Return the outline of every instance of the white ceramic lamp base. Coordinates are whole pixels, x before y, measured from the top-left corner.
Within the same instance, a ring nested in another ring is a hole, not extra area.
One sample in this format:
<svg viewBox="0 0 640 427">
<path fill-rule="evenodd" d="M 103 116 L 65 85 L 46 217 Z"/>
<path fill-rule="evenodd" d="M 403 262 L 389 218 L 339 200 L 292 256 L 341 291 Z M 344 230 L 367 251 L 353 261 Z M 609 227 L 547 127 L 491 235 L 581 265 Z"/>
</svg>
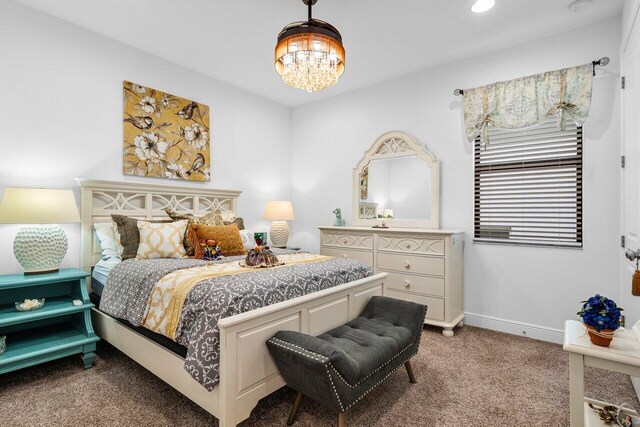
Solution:
<svg viewBox="0 0 640 427">
<path fill-rule="evenodd" d="M 25 274 L 40 274 L 58 271 L 59 266 L 67 251 L 68 247 L 68 242 L 67 237 L 63 229 L 58 225 L 50 225 L 27 225 L 20 229 L 14 241 L 13 249 L 15 257 L 25 270 Z"/>
<path fill-rule="evenodd" d="M 286 221 L 273 221 L 270 228 L 270 233 L 271 241 L 273 246 L 279 248 L 285 248 L 289 237 L 289 229 L 288 225 Z"/>
</svg>

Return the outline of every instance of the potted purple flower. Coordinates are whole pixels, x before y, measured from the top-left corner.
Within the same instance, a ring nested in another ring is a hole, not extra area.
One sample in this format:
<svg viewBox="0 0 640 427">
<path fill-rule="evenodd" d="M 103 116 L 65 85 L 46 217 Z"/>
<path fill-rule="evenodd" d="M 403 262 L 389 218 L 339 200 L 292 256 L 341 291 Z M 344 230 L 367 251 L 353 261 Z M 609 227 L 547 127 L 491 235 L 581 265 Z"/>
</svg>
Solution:
<svg viewBox="0 0 640 427">
<path fill-rule="evenodd" d="M 614 333 L 620 326 L 621 314 L 622 308 L 619 308 L 613 300 L 597 294 L 585 301 L 582 301 L 583 305 L 581 310 L 577 313 L 583 320 L 592 343 L 601 346 L 608 347 L 613 339 Z"/>
</svg>

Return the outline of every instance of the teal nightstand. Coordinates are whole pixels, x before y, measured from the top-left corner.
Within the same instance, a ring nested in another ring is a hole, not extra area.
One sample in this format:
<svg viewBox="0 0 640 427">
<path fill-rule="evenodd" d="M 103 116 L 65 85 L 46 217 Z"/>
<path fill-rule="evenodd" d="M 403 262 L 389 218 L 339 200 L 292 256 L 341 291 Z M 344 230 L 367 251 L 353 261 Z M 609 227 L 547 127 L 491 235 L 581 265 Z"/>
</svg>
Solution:
<svg viewBox="0 0 640 427">
<path fill-rule="evenodd" d="M 0 336 L 6 335 L 6 352 L 0 355 L 0 374 L 75 354 L 81 354 L 86 370 L 92 366 L 95 355 L 96 343 L 99 339 L 95 334 L 91 322 L 90 310 L 94 305 L 90 303 L 86 286 L 87 272 L 77 269 L 64 269 L 55 273 L 36 275 L 25 275 L 21 274 L 0 276 Z M 22 301 L 27 298 L 46 298 L 44 307 L 35 311 L 20 312 L 15 309 L 15 302 Z M 75 298 L 84 302 L 81 306 L 74 306 L 72 302 Z"/>
</svg>

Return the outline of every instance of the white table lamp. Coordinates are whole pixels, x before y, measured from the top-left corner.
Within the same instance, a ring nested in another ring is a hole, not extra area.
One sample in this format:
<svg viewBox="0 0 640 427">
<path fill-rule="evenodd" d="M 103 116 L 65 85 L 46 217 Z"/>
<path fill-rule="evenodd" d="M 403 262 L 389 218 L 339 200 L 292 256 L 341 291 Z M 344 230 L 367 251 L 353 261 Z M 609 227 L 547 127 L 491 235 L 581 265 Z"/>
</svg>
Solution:
<svg viewBox="0 0 640 427">
<path fill-rule="evenodd" d="M 263 217 L 264 219 L 273 221 L 270 228 L 271 240 L 274 247 L 282 248 L 286 247 L 289 235 L 289 228 L 286 221 L 294 220 L 295 219 L 291 201 L 269 201 L 265 209 Z"/>
<path fill-rule="evenodd" d="M 59 266 L 68 249 L 68 242 L 66 234 L 59 224 L 81 222 L 74 196 L 72 190 L 14 188 L 6 188 L 0 206 L 0 224 L 27 224 L 20 229 L 16 236 L 13 247 L 15 256 L 24 269 L 26 274 L 38 274 L 58 271 Z"/>
</svg>

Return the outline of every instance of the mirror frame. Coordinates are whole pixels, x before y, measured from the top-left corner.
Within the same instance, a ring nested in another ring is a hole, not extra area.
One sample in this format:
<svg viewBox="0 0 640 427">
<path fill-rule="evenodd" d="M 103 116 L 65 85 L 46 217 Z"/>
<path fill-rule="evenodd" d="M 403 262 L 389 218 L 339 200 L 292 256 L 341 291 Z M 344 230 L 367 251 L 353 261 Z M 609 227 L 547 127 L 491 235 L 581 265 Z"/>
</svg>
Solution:
<svg viewBox="0 0 640 427">
<path fill-rule="evenodd" d="M 363 170 L 371 160 L 380 159 L 406 157 L 415 155 L 426 163 L 431 169 L 431 212 L 430 219 L 419 220 L 415 219 L 408 220 L 398 219 L 385 219 L 385 223 L 390 227 L 421 228 L 439 228 L 440 204 L 440 162 L 425 146 L 409 134 L 399 131 L 389 131 L 378 137 L 370 148 L 364 153 L 364 157 L 359 161 L 353 171 L 353 225 L 370 226 L 381 224 L 382 218 L 368 219 L 360 218 L 360 176 Z"/>
</svg>

